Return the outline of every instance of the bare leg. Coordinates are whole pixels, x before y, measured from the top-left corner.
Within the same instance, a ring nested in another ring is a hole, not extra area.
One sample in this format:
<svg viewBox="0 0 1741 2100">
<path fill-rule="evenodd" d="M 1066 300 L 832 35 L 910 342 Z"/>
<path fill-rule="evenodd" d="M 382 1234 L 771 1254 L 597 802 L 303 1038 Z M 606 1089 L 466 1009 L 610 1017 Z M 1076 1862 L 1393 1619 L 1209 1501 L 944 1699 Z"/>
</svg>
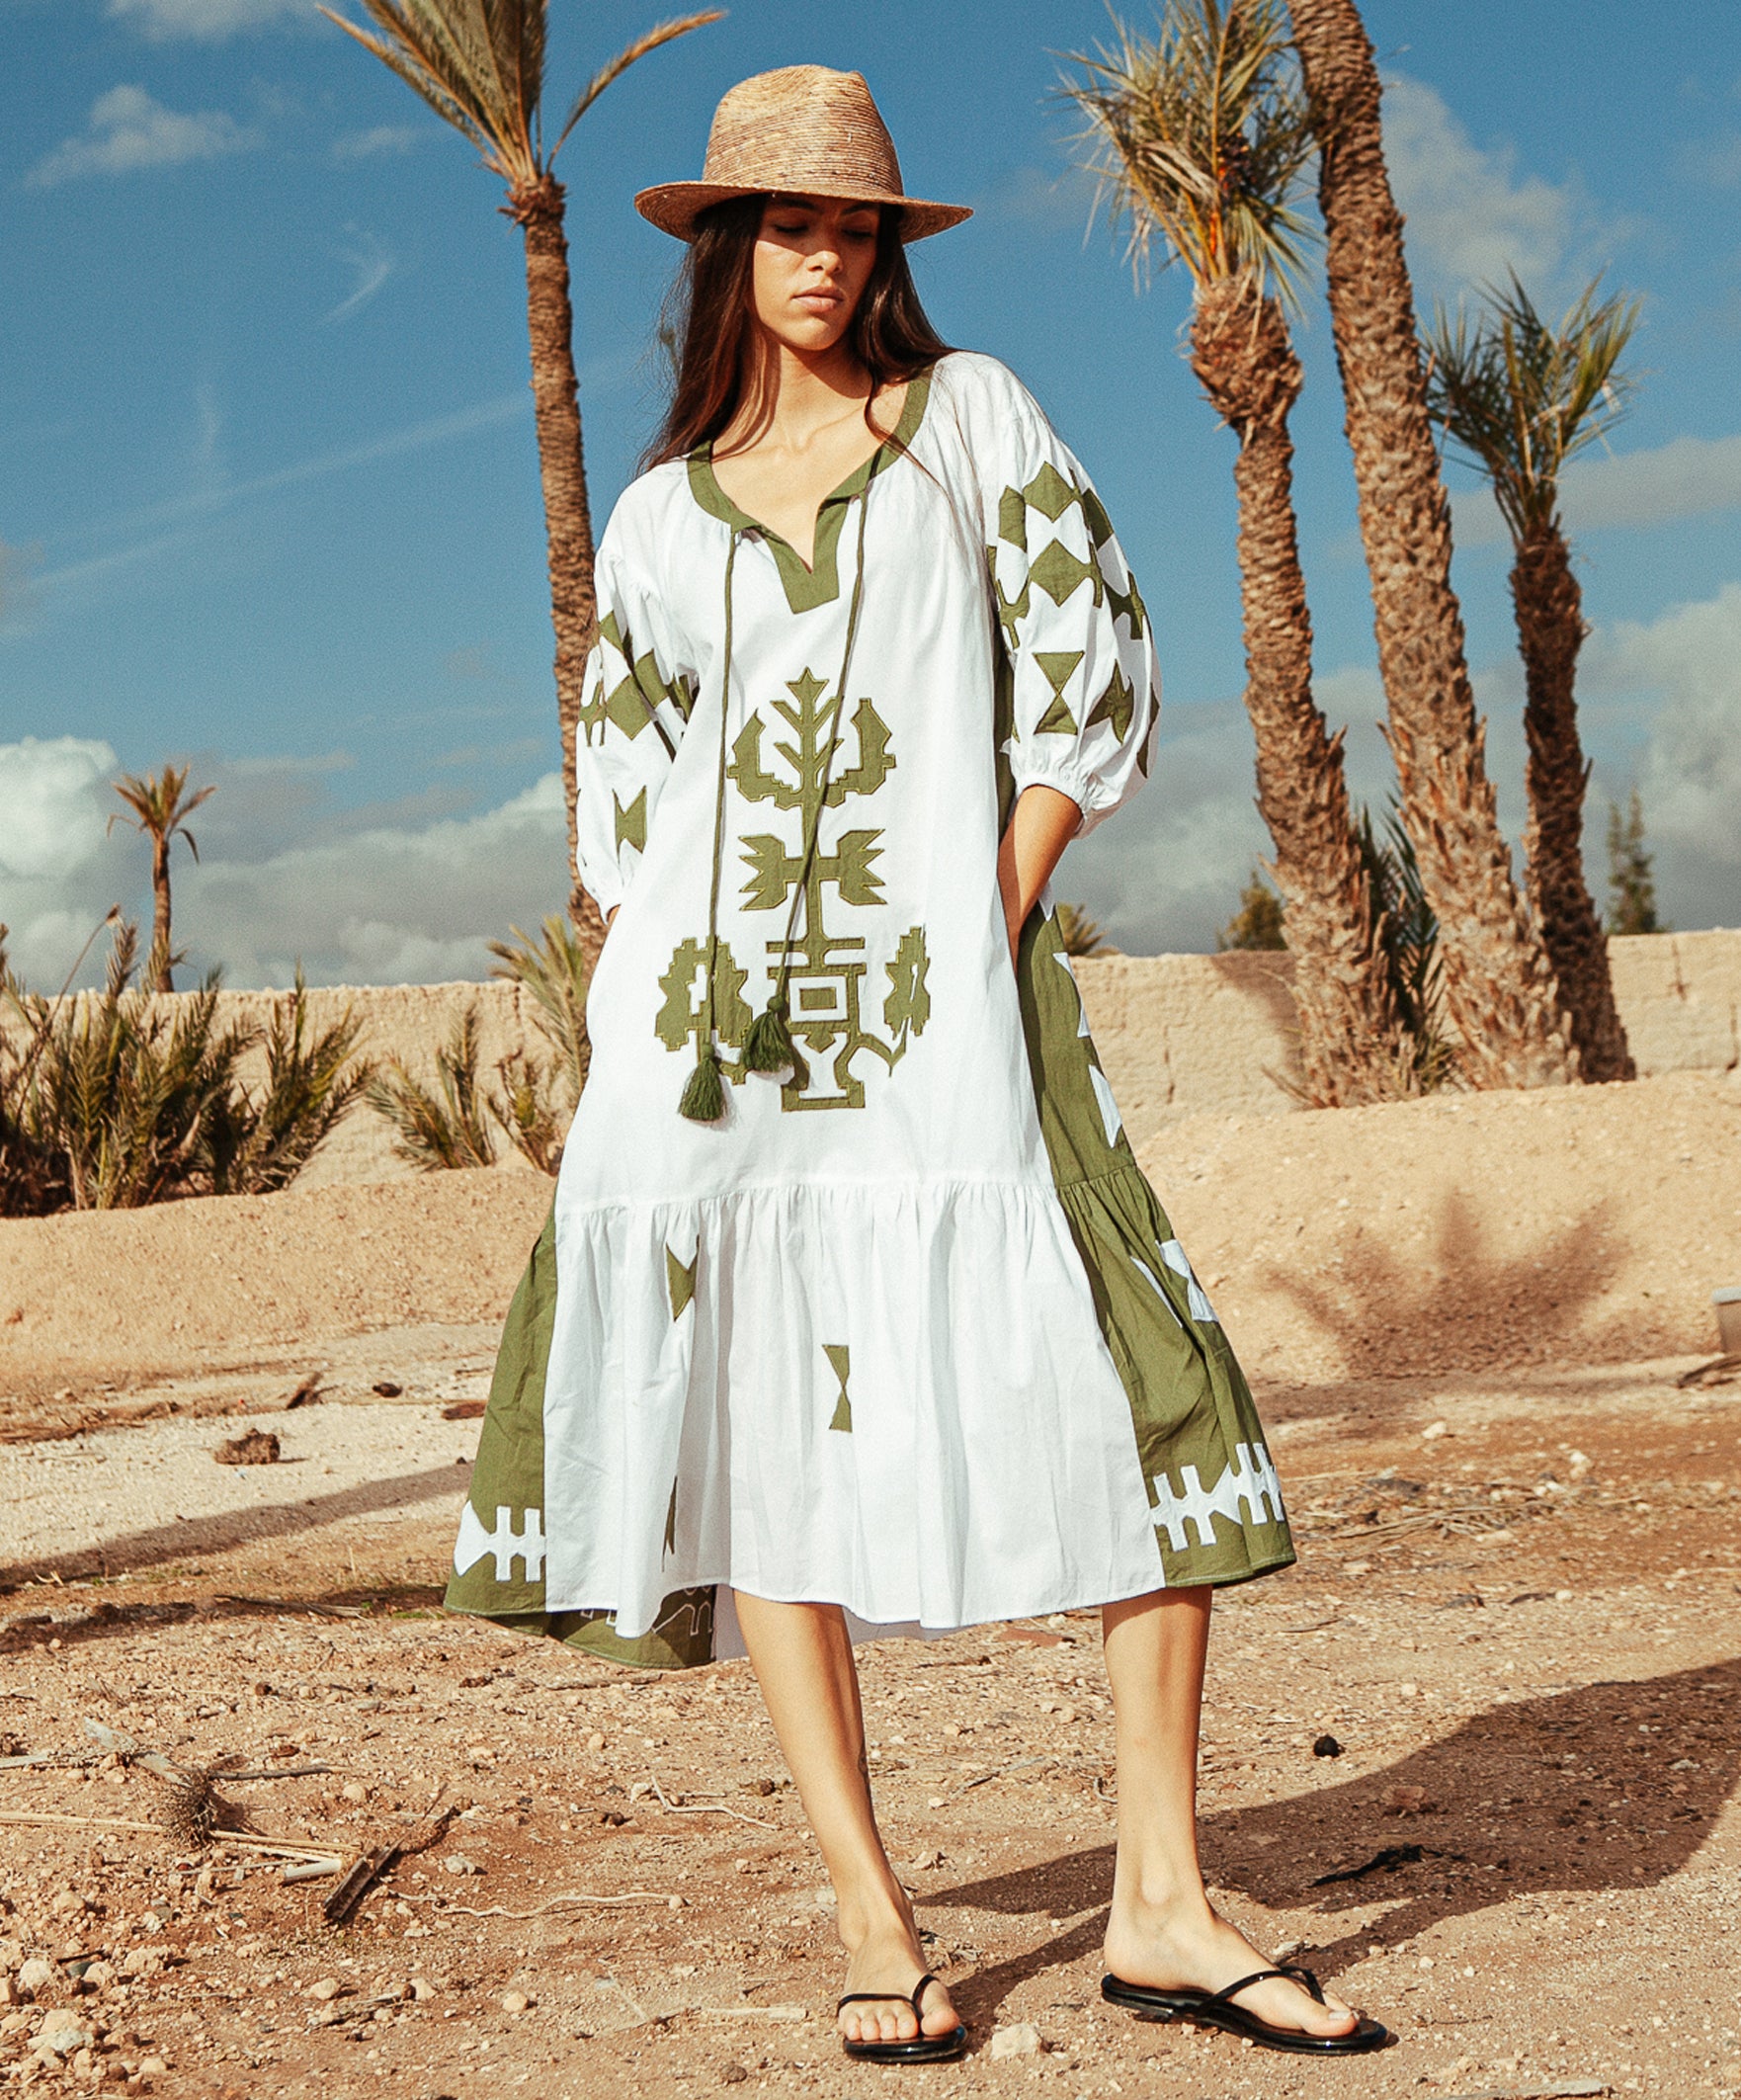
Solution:
<svg viewBox="0 0 1741 2100">
<path fill-rule="evenodd" d="M 1104 1607 L 1105 1655 L 1116 1708 L 1119 1798 L 1117 1865 L 1105 1949 L 1109 1968 L 1126 1981 L 1158 1987 L 1219 1989 L 1271 1963 L 1211 1907 L 1203 1886 L 1197 1848 L 1196 1782 L 1200 1720 L 1212 1592 L 1206 1587 L 1157 1592 Z M 1239 2004 L 1274 2025 L 1326 2035 L 1346 2033 L 1356 2017 L 1333 1993 L 1322 2007 L 1292 1981 L 1274 1979 L 1241 1993 Z"/>
<path fill-rule="evenodd" d="M 837 1894 L 839 1931 L 850 1956 L 847 1990 L 890 1990 L 890 2001 L 848 2006 L 841 2014 L 841 2031 L 849 2040 L 908 2040 L 918 2031 L 907 1996 L 925 1969 L 911 1907 L 882 1846 L 871 1802 L 859 1684 L 842 1610 L 836 1605 L 774 1602 L 735 1592 L 738 1621 L 779 1740 Z M 925 2034 L 951 2034 L 959 2020 L 944 1989 L 934 1983 L 921 1999 Z"/>
</svg>

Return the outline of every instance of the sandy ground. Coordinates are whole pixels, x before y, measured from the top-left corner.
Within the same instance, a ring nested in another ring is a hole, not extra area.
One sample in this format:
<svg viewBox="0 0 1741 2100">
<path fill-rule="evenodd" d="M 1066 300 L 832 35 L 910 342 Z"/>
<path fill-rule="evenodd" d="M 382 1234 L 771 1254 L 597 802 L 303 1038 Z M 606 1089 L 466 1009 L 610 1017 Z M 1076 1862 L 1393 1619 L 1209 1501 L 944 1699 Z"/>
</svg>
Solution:
<svg viewBox="0 0 1741 2100">
<path fill-rule="evenodd" d="M 1671 1363 L 1271 1388 L 1263 1396 L 1304 1550 L 1300 1568 L 1220 1600 L 1202 1759 L 1206 1860 L 1221 1902 L 1269 1947 L 1288 1945 L 1398 2032 L 1393 2052 L 1330 2068 L 1124 2019 L 1096 1994 L 1116 1806 L 1106 1689 L 1089 1617 L 861 1649 L 884 1827 L 974 2038 L 963 2064 L 914 2075 L 927 2088 L 1233 2095 L 1597 2091 L 1700 2094 L 1741 2089 L 1735 1891 L 1741 1856 L 1741 1557 L 1734 1450 L 1741 1382 L 1679 1386 Z M 439 1614 L 437 1596 L 476 1424 L 444 1420 L 438 1394 L 270 1412 L 252 1386 L 236 1401 L 284 1442 L 279 1466 L 220 1469 L 207 1454 L 239 1424 L 207 1414 L 9 1446 L 0 1480 L 34 1560 L 9 1571 L 0 1729 L 53 1763 L 4 1772 L 7 1811 L 149 1821 L 163 1791 L 147 1773 L 93 1757 L 80 1725 L 90 1716 L 175 1757 L 324 1772 L 221 1786 L 256 1830 L 350 1853 L 403 1835 L 437 1797 L 464 1810 L 431 1851 L 404 1862 L 348 1929 L 321 1923 L 322 1881 L 285 1886 L 276 1869 L 93 1822 L 0 1825 L 0 1968 L 45 1958 L 54 1973 L 0 2022 L 0 2061 L 25 2081 L 184 2096 L 687 2093 L 729 2083 L 786 2093 L 858 2090 L 878 2076 L 840 2059 L 828 2017 L 841 1973 L 819 1868 L 743 1662 L 659 1680 Z M 45 2070 L 35 2038 L 73 2017 L 94 2055 Z M 994 2058 L 996 2033 L 1031 2024 L 1037 2053 Z M 451 1390 L 470 1390 L 479 1358 L 454 1340 Z M 368 1368 L 389 1384 L 407 1361 L 403 1336 Z M 79 1577 L 91 1537 L 107 1539 L 108 1576 Z"/>
<path fill-rule="evenodd" d="M 1350 2095 L 1741 2092 L 1736 1985 L 1741 1763 L 1741 1375 L 1714 1368 L 1711 1288 L 1741 1281 L 1741 1091 L 1697 1073 L 1626 1088 L 1486 1097 L 1334 1116 L 1215 1118 L 1175 1126 L 1144 1151 L 1243 1354 L 1252 1367 L 1301 1544 L 1301 1567 L 1222 1596 L 1211 1660 L 1202 1778 L 1207 1865 L 1220 1901 L 1261 1943 L 1295 1950 L 1398 2033 L 1384 2056 L 1329 2066 L 1141 2024 L 1101 2005 L 1099 1954 L 1117 1814 L 1109 1708 L 1090 1617 L 861 1649 L 876 1786 L 893 1851 L 973 2036 L 962 2063 L 902 2075 L 848 2066 L 830 2029 L 842 1972 L 820 1871 L 750 1678 L 740 1661 L 671 1678 L 618 1670 L 439 1609 L 502 1306 L 549 1199 L 529 1174 L 449 1176 L 0 1228 L 0 2074 L 18 2088 L 148 2090 L 174 2100 L 861 2091 L 886 2075 L 930 2089 L 1259 2099 L 1329 2089 Z M 286 1884 L 279 1864 L 224 1844 L 192 1854 L 153 1826 L 165 1790 L 145 1769 L 117 1761 L 83 1732 L 96 1720 L 185 1763 L 231 1759 L 228 1822 L 346 1857 L 410 1834 L 434 1803 L 460 1811 L 430 1850 L 405 1858 L 343 1928 L 324 1924 L 326 1879 Z M 213 1452 L 242 1431 L 275 1434 L 276 1464 L 230 1467 Z"/>
</svg>

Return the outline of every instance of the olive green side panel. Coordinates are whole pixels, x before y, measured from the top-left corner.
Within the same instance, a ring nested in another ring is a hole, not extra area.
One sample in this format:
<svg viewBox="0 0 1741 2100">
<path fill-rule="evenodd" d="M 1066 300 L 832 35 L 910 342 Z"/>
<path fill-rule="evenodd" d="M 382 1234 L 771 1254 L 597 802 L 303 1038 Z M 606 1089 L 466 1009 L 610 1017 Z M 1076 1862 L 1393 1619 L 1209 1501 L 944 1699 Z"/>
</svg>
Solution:
<svg viewBox="0 0 1741 2100">
<path fill-rule="evenodd" d="M 511 1302 L 501 1341 L 445 1604 L 450 1610 L 482 1616 L 527 1634 L 544 1634 L 608 1660 L 638 1668 L 685 1668 L 709 1662 L 713 1652 L 713 1592 L 710 1586 L 676 1591 L 664 1598 L 652 1629 L 634 1639 L 619 1638 L 607 1612 L 546 1612 L 544 1581 L 543 1407 L 556 1302 L 554 1214 L 543 1227 Z"/>
<path fill-rule="evenodd" d="M 1057 1190 L 1089 1281 L 1100 1325 L 1130 1404 L 1133 1431 L 1168 1586 L 1232 1583 L 1291 1563 L 1295 1556 L 1259 1418 L 1244 1375 L 1160 1204 L 1136 1163 L 1093 1046 L 1077 985 L 1066 965 L 1057 919 L 1036 910 L 1023 931 L 1018 964 L 1019 992 L 1039 1120 Z"/>
</svg>

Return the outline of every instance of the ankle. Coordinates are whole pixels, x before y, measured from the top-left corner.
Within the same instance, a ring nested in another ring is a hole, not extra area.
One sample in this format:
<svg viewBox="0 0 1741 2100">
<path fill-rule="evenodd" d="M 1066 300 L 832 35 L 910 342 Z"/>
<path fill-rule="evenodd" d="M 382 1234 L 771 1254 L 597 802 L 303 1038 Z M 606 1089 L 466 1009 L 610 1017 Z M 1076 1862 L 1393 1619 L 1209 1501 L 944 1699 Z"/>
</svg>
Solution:
<svg viewBox="0 0 1741 2100">
<path fill-rule="evenodd" d="M 891 1887 L 873 1883 L 851 1890 L 837 1889 L 837 1919 L 840 1938 L 849 1953 L 856 1953 L 870 1942 L 880 1940 L 913 1940 L 914 1930 L 910 1909 L 898 1885 Z"/>
<path fill-rule="evenodd" d="M 1115 1914 L 1142 1920 L 1150 1929 L 1186 1930 L 1209 1923 L 1215 1915 L 1201 1879 L 1183 1879 L 1163 1874 L 1133 1876 L 1115 1889 L 1113 1907 Z"/>
</svg>

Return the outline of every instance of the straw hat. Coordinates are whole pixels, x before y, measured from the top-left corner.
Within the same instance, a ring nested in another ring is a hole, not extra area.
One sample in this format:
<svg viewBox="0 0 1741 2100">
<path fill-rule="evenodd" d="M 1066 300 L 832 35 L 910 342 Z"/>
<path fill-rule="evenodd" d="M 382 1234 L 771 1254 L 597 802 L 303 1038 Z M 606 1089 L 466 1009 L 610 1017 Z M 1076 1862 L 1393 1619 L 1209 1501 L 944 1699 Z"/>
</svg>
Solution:
<svg viewBox="0 0 1741 2100">
<path fill-rule="evenodd" d="M 636 194 L 635 207 L 651 223 L 683 240 L 694 238 L 696 216 L 711 205 L 733 198 L 777 192 L 847 199 L 900 208 L 900 238 L 906 243 L 951 227 L 971 215 L 970 209 L 905 197 L 895 148 L 862 74 L 800 64 L 765 72 L 738 83 L 721 98 L 712 120 L 702 180 L 659 185 Z"/>
</svg>

